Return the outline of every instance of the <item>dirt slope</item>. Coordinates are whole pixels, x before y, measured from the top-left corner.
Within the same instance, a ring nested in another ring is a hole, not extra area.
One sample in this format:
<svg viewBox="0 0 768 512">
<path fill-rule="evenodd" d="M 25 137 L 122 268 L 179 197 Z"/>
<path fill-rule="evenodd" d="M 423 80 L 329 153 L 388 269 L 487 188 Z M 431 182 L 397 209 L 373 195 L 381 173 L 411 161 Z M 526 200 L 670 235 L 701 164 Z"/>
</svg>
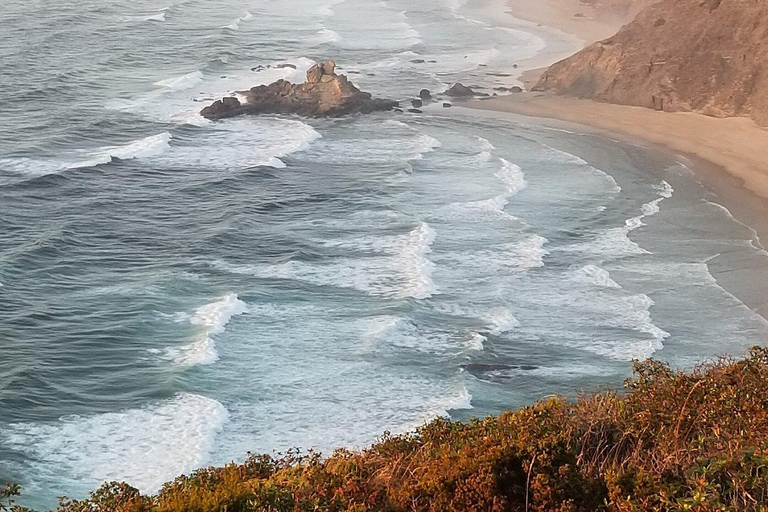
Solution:
<svg viewBox="0 0 768 512">
<path fill-rule="evenodd" d="M 543 75 L 533 90 L 544 90 L 608 102 L 640 106 L 667 111 L 693 111 L 718 117 L 747 116 L 768 127 L 768 0 L 663 0 L 644 9 L 614 36 L 589 46 L 571 57 L 553 65 Z"/>
</svg>

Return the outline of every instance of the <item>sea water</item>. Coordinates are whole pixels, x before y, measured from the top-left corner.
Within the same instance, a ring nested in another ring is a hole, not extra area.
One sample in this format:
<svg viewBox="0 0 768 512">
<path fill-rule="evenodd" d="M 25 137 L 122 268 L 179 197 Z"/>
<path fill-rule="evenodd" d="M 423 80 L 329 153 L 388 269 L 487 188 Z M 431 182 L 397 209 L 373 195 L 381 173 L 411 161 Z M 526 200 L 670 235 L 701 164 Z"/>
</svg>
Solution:
<svg viewBox="0 0 768 512">
<path fill-rule="evenodd" d="M 692 176 L 687 160 L 603 138 L 541 127 L 529 119 L 487 116 L 433 102 L 420 114 L 381 113 L 336 119 L 265 116 L 209 122 L 196 113 L 215 98 L 280 78 L 299 82 L 313 62 L 333 57 L 353 82 L 376 95 L 406 102 L 425 87 L 437 94 L 458 80 L 488 94 L 520 83 L 513 73 L 579 46 L 571 37 L 506 16 L 499 2 L 328 0 L 269 0 L 52 1 L 43 10 L 28 2 L 9 0 L 0 11 L 0 53 L 3 114 L 0 118 L 0 480 L 21 482 L 28 506 L 51 507 L 60 495 L 82 497 L 106 480 L 125 480 L 145 492 L 156 492 L 164 481 L 202 466 L 242 460 L 247 453 L 302 448 L 365 447 L 385 431 L 404 432 L 440 415 L 462 420 L 532 403 L 546 394 L 619 386 L 631 371 L 631 360 L 654 356 L 686 368 L 722 353 L 738 355 L 766 339 L 768 324 L 714 278 L 710 266 L 765 276 L 766 254 L 753 230 L 737 221 Z"/>
</svg>

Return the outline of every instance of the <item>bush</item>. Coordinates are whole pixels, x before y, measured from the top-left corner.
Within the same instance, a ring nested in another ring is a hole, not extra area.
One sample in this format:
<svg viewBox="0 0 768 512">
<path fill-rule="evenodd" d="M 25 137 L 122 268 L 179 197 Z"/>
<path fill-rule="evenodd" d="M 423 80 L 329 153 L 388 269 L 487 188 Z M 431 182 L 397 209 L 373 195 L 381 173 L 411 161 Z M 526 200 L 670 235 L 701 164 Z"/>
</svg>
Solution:
<svg viewBox="0 0 768 512">
<path fill-rule="evenodd" d="M 600 511 L 631 512 L 647 511 L 746 512 L 768 511 L 768 350 L 755 347 L 743 361 L 722 359 L 685 374 L 653 360 L 635 364 L 635 377 L 626 383 L 627 393 L 601 393 L 571 401 L 554 397 L 530 407 L 463 424 L 440 418 L 404 436 L 385 434 L 376 444 L 362 452 L 339 450 L 325 460 L 313 453 L 304 455 L 294 452 L 279 457 L 251 456 L 244 463 L 200 470 L 167 483 L 156 496 L 143 496 L 125 484 L 107 483 L 87 500 L 62 502 L 59 512 L 111 511 L 128 512 L 239 512 L 254 511 L 277 512 L 341 511 L 414 512 L 518 511 L 555 512 Z"/>
</svg>

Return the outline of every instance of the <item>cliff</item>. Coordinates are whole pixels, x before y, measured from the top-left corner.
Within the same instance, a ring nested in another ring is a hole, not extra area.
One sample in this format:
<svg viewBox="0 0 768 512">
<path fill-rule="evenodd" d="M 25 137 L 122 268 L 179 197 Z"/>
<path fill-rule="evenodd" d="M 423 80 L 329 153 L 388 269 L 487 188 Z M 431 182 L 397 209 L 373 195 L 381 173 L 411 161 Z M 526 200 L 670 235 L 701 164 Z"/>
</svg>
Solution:
<svg viewBox="0 0 768 512">
<path fill-rule="evenodd" d="M 761 125 L 768 126 L 768 0 L 662 0 L 640 11 L 636 18 L 612 37 L 591 45 L 574 55 L 553 65 L 542 76 L 533 90 L 545 91 L 614 103 L 639 106 L 666 111 L 691 111 L 718 117 L 739 116 L 750 117 Z"/>
</svg>

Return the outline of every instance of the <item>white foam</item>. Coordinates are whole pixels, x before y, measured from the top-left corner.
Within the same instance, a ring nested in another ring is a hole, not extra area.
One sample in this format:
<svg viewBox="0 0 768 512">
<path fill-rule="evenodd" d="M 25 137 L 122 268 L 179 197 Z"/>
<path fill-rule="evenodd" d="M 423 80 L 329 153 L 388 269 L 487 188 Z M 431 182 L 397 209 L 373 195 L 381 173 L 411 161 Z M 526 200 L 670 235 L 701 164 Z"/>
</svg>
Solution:
<svg viewBox="0 0 768 512">
<path fill-rule="evenodd" d="M 502 158 L 502 167 L 495 175 L 506 187 L 510 195 L 516 194 L 527 187 L 528 185 L 525 179 L 525 175 L 520 167 Z"/>
<path fill-rule="evenodd" d="M 357 138 L 329 140 L 322 143 L 322 150 L 312 155 L 319 162 L 349 164 L 406 162 L 423 159 L 426 154 L 431 153 L 441 146 L 441 142 L 430 135 L 424 134 L 404 123 L 394 120 L 386 120 L 375 133 L 358 134 Z"/>
<path fill-rule="evenodd" d="M 79 150 L 63 153 L 61 160 L 50 160 L 23 158 L 16 158 L 0 159 L 0 166 L 16 174 L 28 179 L 75 169 L 79 169 L 109 164 L 115 159 L 123 160 L 152 158 L 161 155 L 169 149 L 172 137 L 168 131 L 160 134 L 140 139 L 123 146 L 107 146 L 91 150 Z"/>
<path fill-rule="evenodd" d="M 233 316 L 245 313 L 248 306 L 234 294 L 229 293 L 217 301 L 200 307 L 188 319 L 194 325 L 199 326 L 202 330 L 197 339 L 191 344 L 177 348 L 173 347 L 166 349 L 166 357 L 179 365 L 188 366 L 212 364 L 219 358 L 214 337 L 224 332 L 227 324 Z"/>
<path fill-rule="evenodd" d="M 322 136 L 308 124 L 295 120 L 267 118 L 244 118 L 218 123 L 200 140 L 193 145 L 177 146 L 157 161 L 157 165 L 182 166 L 189 168 L 196 168 L 220 170 L 243 169 L 260 166 L 269 166 L 283 169 L 285 165 L 281 158 L 307 149 Z"/>
<path fill-rule="evenodd" d="M 609 229 L 598 235 L 593 242 L 576 244 L 561 249 L 567 251 L 585 251 L 595 255 L 606 257 L 616 257 L 649 254 L 649 252 L 630 239 L 628 235 L 633 231 L 644 225 L 643 219 L 656 214 L 660 211 L 660 203 L 665 199 L 672 197 L 673 189 L 665 180 L 660 185 L 654 188 L 658 191 L 660 197 L 641 206 L 641 215 L 626 220 L 623 227 Z"/>
<path fill-rule="evenodd" d="M 544 144 L 542 144 L 556 159 L 559 162 L 572 164 L 591 173 L 600 177 L 609 185 L 611 193 L 620 193 L 622 190 L 616 181 L 614 177 L 604 171 L 593 166 L 583 159 L 575 155 L 565 152 Z"/>
<path fill-rule="evenodd" d="M 408 240 L 400 252 L 399 257 L 400 262 L 406 282 L 402 292 L 403 296 L 418 299 L 426 299 L 436 292 L 436 288 L 432 276 L 435 266 L 429 259 L 428 255 L 431 251 L 431 246 L 436 236 L 435 231 L 425 222 L 420 222 L 418 226 L 409 233 Z"/>
<path fill-rule="evenodd" d="M 152 15 L 144 18 L 145 21 L 165 22 L 166 20 L 165 15 L 167 14 L 164 12 L 162 12 L 155 15 Z"/>
<path fill-rule="evenodd" d="M 155 85 L 174 91 L 189 89 L 193 87 L 202 81 L 204 76 L 202 72 L 198 70 L 176 77 L 174 77 L 155 82 Z"/>
<path fill-rule="evenodd" d="M 332 30 L 324 28 L 318 31 L 318 35 L 320 38 L 317 42 L 317 44 L 325 44 L 330 43 L 337 42 L 341 41 L 341 36 L 336 32 Z"/>
<path fill-rule="evenodd" d="M 663 341 L 671 335 L 654 324 L 651 318 L 650 309 L 655 303 L 651 298 L 644 294 L 638 294 L 625 297 L 615 297 L 612 302 L 611 307 L 613 314 L 606 318 L 605 325 L 621 328 L 631 329 L 649 336 L 629 346 L 612 344 L 608 347 L 596 347 L 595 351 L 602 354 L 618 360 L 645 359 L 650 357 L 657 351 L 663 349 Z"/>
<path fill-rule="evenodd" d="M 113 158 L 124 160 L 138 158 L 146 158 L 155 157 L 161 155 L 171 148 L 169 143 L 172 138 L 171 133 L 166 132 L 135 141 L 125 146 L 109 148 L 101 152 L 108 164 Z"/>
<path fill-rule="evenodd" d="M 408 298 L 425 299 L 438 291 L 431 277 L 436 266 L 430 260 L 431 245 L 435 238 L 435 232 L 427 223 L 421 222 L 407 234 L 394 237 L 383 237 L 379 240 L 362 240 L 335 242 L 326 241 L 326 245 L 341 247 L 351 251 L 373 250 L 380 254 L 376 256 L 354 256 L 347 258 L 334 258 L 322 263 L 310 263 L 294 260 L 278 264 L 262 265 L 237 265 L 218 260 L 211 263 L 213 267 L 224 271 L 267 279 L 286 279 L 302 281 L 318 286 L 329 286 L 352 289 L 374 295 L 400 299 Z"/>
<path fill-rule="evenodd" d="M 484 342 L 488 340 L 486 337 L 476 332 L 472 332 L 468 341 L 467 339 L 467 348 L 471 350 L 478 351 L 484 351 Z"/>
<path fill-rule="evenodd" d="M 751 246 L 762 254 L 768 256 L 768 252 L 763 245 L 760 239 L 758 232 L 752 227 L 742 222 L 735 218 L 729 209 L 718 203 L 706 201 L 705 202 L 721 210 L 729 219 L 747 229 L 751 235 L 751 240 L 748 241 Z"/>
<path fill-rule="evenodd" d="M 490 311 L 485 320 L 490 324 L 490 334 L 498 335 L 512 330 L 520 326 L 520 322 L 515 318 L 511 311 L 507 308 L 501 307 L 497 307 Z"/>
<path fill-rule="evenodd" d="M 377 349 L 395 347 L 431 353 L 438 351 L 443 352 L 447 349 L 445 336 L 438 336 L 433 333 L 425 332 L 420 332 L 414 323 L 407 318 L 396 316 L 381 316 L 370 319 L 361 339 L 367 346 Z"/>
<path fill-rule="evenodd" d="M 477 141 L 478 141 L 480 149 L 484 151 L 492 151 L 496 149 L 496 148 L 491 142 L 484 138 L 479 136 L 474 136 Z"/>
<path fill-rule="evenodd" d="M 502 250 L 511 257 L 506 262 L 507 265 L 515 267 L 522 270 L 527 270 L 544 266 L 544 257 L 551 253 L 544 247 L 548 240 L 542 236 L 534 234 L 529 236 L 523 240 L 504 245 Z"/>
<path fill-rule="evenodd" d="M 642 205 L 641 210 L 644 217 L 655 215 L 660 212 L 660 204 L 664 199 L 671 198 L 674 190 L 668 182 L 662 181 L 661 186 L 655 187 L 659 192 L 660 197 L 646 204 Z"/>
<path fill-rule="evenodd" d="M 579 281 L 591 284 L 598 287 L 619 289 L 622 287 L 612 279 L 608 271 L 595 265 L 587 265 L 580 268 L 574 272 L 574 278 Z"/>
<path fill-rule="evenodd" d="M 70 482 L 86 487 L 79 492 L 91 490 L 105 481 L 125 481 L 146 493 L 156 492 L 164 482 L 179 475 L 188 473 L 206 464 L 216 436 L 227 420 L 227 411 L 218 401 L 198 395 L 181 393 L 168 400 L 143 408 L 90 416 L 70 416 L 52 424 L 31 423 L 11 424 L 5 433 L 4 442 L 8 448 L 27 454 L 34 470 L 29 473 L 32 488 L 37 478 L 42 482 L 59 481 L 64 474 Z M 75 489 L 62 489 L 64 493 Z"/>
</svg>

